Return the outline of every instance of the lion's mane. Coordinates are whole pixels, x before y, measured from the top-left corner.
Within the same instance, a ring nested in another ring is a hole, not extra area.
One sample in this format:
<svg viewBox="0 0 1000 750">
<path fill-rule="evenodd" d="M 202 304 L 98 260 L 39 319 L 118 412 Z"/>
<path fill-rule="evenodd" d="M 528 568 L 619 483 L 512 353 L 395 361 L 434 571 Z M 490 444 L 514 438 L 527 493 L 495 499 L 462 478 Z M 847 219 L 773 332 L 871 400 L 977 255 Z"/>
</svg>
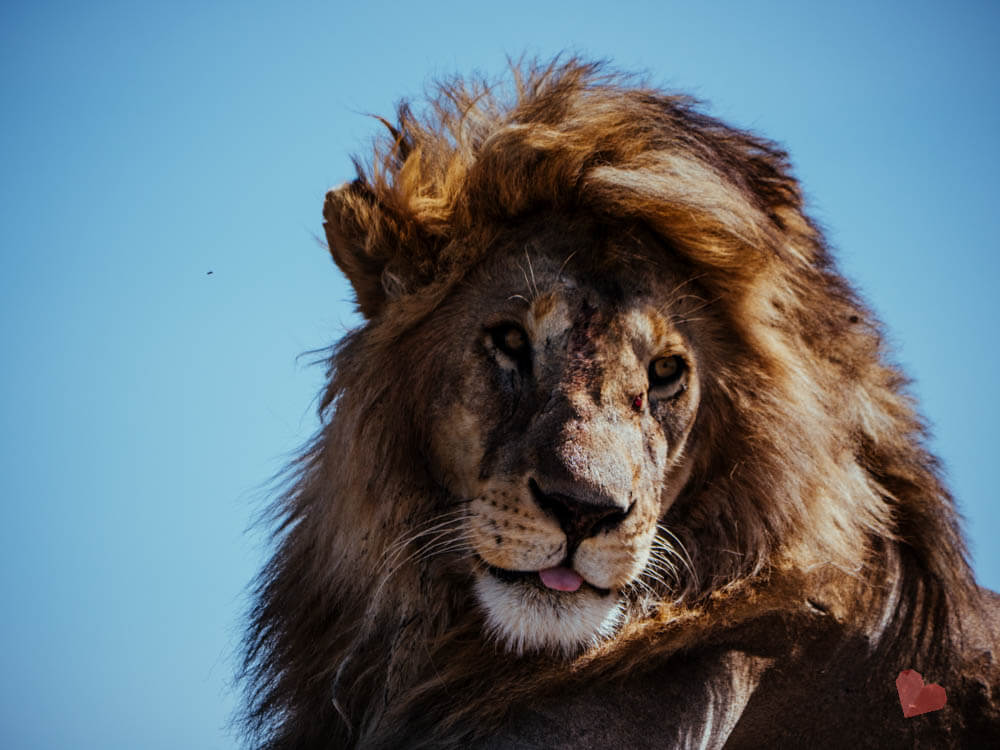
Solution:
<svg viewBox="0 0 1000 750">
<path fill-rule="evenodd" d="M 961 632 L 957 614 L 977 597 L 953 506 L 900 371 L 888 361 L 879 324 L 838 273 L 817 226 L 804 215 L 802 194 L 781 148 L 705 115 L 690 98 L 666 94 L 576 60 L 520 70 L 507 88 L 454 80 L 442 86 L 426 112 L 418 116 L 405 103 L 353 183 L 330 193 L 323 213 L 334 258 L 352 281 L 366 322 L 334 347 L 321 408 L 322 428 L 296 466 L 288 490 L 274 507 L 276 552 L 258 580 L 243 674 L 251 691 L 246 726 L 259 745 L 270 748 L 389 746 L 403 736 L 413 745 L 454 742 L 494 728 L 526 701 L 569 685 L 629 674 L 769 613 L 801 618 L 802 590 L 824 593 L 819 609 L 920 669 L 941 674 Z M 448 341 L 410 335 L 488 252 L 495 237 L 524 217 L 544 212 L 583 212 L 602 221 L 642 225 L 691 272 L 726 338 L 729 362 L 711 374 L 695 428 L 707 449 L 665 519 L 693 562 L 656 611 L 569 665 L 547 656 L 510 656 L 483 639 L 481 617 L 446 568 L 432 574 L 409 560 L 408 534 L 442 497 L 427 456 L 428 405 L 419 398 L 443 365 L 458 366 Z"/>
</svg>

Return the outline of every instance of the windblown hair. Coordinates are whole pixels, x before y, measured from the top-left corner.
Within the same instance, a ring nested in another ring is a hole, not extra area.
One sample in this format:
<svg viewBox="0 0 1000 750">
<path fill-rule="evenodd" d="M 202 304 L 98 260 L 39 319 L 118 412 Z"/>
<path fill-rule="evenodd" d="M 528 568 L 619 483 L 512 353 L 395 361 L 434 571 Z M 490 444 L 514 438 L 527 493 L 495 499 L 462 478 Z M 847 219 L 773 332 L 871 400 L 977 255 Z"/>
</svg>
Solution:
<svg viewBox="0 0 1000 750">
<path fill-rule="evenodd" d="M 947 670 L 947 654 L 961 634 L 957 614 L 976 595 L 955 513 L 901 374 L 887 359 L 879 324 L 838 273 L 817 227 L 804 215 L 802 194 L 780 147 L 704 115 L 690 98 L 662 93 L 596 65 L 575 61 L 517 69 L 509 86 L 450 80 L 419 115 L 405 103 L 353 183 L 330 193 L 323 212 L 334 258 L 354 285 L 365 322 L 334 348 L 321 407 L 322 428 L 295 467 L 289 490 L 274 507 L 276 552 L 258 580 L 243 673 L 249 690 L 248 733 L 261 748 L 387 746 L 405 735 L 413 746 L 456 743 L 497 726 L 524 701 L 605 675 L 624 675 L 768 613 L 795 611 L 803 580 L 827 587 L 836 618 L 920 668 Z M 424 324 L 512 227 L 543 214 L 585 215 L 610 226 L 639 227 L 658 239 L 638 261 L 654 272 L 666 259 L 695 280 L 726 357 L 710 363 L 695 429 L 700 446 L 690 478 L 664 519 L 691 559 L 654 609 L 630 620 L 615 638 L 568 664 L 552 657 L 503 655 L 481 635 L 482 619 L 459 575 L 443 563 L 410 554 L 427 523 L 448 501 L 430 466 L 428 426 L 432 407 L 422 396 L 460 365 L 442 324 Z"/>
</svg>

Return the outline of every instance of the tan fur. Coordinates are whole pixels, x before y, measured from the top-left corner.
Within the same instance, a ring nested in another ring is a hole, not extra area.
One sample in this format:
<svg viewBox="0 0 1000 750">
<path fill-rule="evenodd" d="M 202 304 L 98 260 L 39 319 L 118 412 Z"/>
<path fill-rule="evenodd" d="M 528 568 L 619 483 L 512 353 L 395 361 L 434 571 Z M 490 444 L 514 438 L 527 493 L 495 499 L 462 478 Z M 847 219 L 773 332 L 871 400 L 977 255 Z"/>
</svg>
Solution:
<svg viewBox="0 0 1000 750">
<path fill-rule="evenodd" d="M 401 105 L 397 123 L 354 182 L 329 193 L 323 210 L 331 253 L 354 287 L 366 322 L 335 347 L 322 408 L 323 428 L 299 463 L 288 492 L 276 505 L 277 552 L 261 576 L 247 646 L 248 731 L 260 747 L 594 747 L 971 746 L 998 731 L 997 600 L 974 584 L 954 510 L 899 371 L 887 363 L 877 322 L 837 272 L 817 230 L 803 214 L 800 190 L 777 146 L 700 114 L 691 102 L 574 61 L 516 71 L 511 91 L 458 81 L 445 85 L 423 120 Z M 585 497 L 621 513 L 572 549 L 545 496 Z M 904 721 L 895 698 L 894 676 L 911 667 L 950 691 L 946 710 Z M 533 571 L 570 563 L 587 583 L 577 592 L 553 592 L 530 575 L 506 582 L 502 571 Z M 687 363 L 683 382 L 652 388 L 648 367 L 663 356 Z M 527 339 L 526 360 L 505 351 L 493 332 L 514 323 Z"/>
</svg>

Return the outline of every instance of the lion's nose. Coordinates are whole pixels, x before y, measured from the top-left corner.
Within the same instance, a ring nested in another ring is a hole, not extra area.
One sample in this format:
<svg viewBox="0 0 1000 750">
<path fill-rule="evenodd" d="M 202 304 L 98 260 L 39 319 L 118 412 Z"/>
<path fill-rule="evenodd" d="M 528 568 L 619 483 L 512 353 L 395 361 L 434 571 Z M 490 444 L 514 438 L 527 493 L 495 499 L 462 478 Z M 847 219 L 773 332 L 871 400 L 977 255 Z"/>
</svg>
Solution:
<svg viewBox="0 0 1000 750">
<path fill-rule="evenodd" d="M 582 541 L 603 531 L 613 530 L 631 513 L 632 506 L 626 509 L 611 505 L 590 501 L 560 493 L 545 493 L 533 478 L 529 483 L 535 501 L 543 510 L 555 517 L 567 537 L 568 550 L 572 550 Z"/>
</svg>

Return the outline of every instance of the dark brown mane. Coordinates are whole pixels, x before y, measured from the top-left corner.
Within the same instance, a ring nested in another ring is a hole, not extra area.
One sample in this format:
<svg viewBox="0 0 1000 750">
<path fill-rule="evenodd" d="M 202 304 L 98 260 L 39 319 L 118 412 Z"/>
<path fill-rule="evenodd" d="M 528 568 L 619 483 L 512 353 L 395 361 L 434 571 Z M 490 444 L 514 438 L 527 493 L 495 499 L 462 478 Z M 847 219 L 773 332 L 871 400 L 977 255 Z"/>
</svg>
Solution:
<svg viewBox="0 0 1000 750">
<path fill-rule="evenodd" d="M 811 621 L 801 592 L 816 592 L 818 608 L 882 657 L 942 676 L 959 668 L 949 660 L 963 639 L 960 618 L 978 599 L 955 512 L 900 372 L 888 362 L 878 323 L 838 273 L 818 229 L 803 213 L 802 194 L 780 147 L 704 115 L 692 99 L 661 92 L 576 60 L 517 71 L 508 88 L 455 80 L 443 85 L 422 116 L 403 104 L 367 166 L 360 164 L 355 182 L 329 194 L 323 213 L 334 259 L 354 284 L 365 325 L 344 337 L 331 356 L 320 432 L 296 466 L 289 490 L 276 504 L 276 554 L 258 579 L 242 674 L 249 693 L 246 732 L 260 748 L 389 747 L 405 735 L 415 747 L 460 741 L 502 723 L 521 704 L 565 686 L 628 677 L 702 643 L 719 642 L 772 615 L 793 630 Z M 507 657 L 480 638 L 481 621 L 444 572 L 402 567 L 386 578 L 387 551 L 440 505 L 442 493 L 426 466 L 428 405 L 420 401 L 449 358 L 450 341 L 422 330 L 422 323 L 490 252 L 495 238 L 528 217 L 547 213 L 593 217 L 611 226 L 639 227 L 657 239 L 644 263 L 683 263 L 707 300 L 731 356 L 715 365 L 696 427 L 707 448 L 667 518 L 694 562 L 658 612 L 570 666 L 547 658 Z M 405 389 L 392 380 L 399 371 L 409 374 Z"/>
</svg>

